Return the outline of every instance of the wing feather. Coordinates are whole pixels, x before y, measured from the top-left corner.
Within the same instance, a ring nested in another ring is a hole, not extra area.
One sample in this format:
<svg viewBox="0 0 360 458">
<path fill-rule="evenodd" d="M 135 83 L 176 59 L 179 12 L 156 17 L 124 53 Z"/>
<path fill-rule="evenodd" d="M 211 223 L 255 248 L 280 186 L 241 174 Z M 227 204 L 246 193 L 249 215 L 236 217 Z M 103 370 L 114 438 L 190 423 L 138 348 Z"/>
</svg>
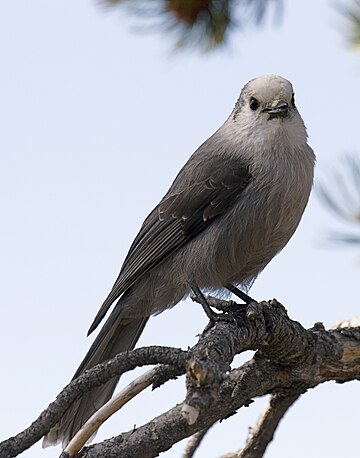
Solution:
<svg viewBox="0 0 360 458">
<path fill-rule="evenodd" d="M 249 167 L 240 161 L 232 159 L 230 163 L 223 163 L 218 167 L 211 162 L 211 172 L 208 163 L 204 161 L 202 170 L 198 170 L 196 174 L 196 181 L 183 188 L 179 186 L 183 174 L 186 169 L 187 165 L 181 170 L 174 183 L 167 194 L 157 207 L 147 217 L 130 248 L 119 275 L 112 289 L 102 305 L 89 330 L 89 334 L 96 328 L 114 301 L 130 288 L 144 275 L 157 266 L 208 227 L 215 219 L 223 214 L 232 207 L 248 184 L 251 178 Z M 217 175 L 212 174 L 213 169 L 217 170 Z"/>
</svg>

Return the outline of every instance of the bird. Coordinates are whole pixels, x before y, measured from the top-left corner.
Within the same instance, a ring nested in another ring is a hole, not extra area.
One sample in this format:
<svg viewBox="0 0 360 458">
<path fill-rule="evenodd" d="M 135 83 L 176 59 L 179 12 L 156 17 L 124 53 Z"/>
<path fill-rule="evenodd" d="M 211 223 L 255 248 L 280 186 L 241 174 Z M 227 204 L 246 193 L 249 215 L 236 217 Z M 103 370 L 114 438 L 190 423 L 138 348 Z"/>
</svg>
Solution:
<svg viewBox="0 0 360 458">
<path fill-rule="evenodd" d="M 192 155 L 178 173 L 166 194 L 145 219 L 129 250 L 113 287 L 100 308 L 89 329 L 89 334 L 95 330 L 106 315 L 109 315 L 75 374 L 73 380 L 86 370 L 123 352 L 134 348 L 150 317 L 172 307 L 192 293 L 222 294 L 240 289 L 244 297 L 259 274 L 289 241 L 298 226 L 308 201 L 312 188 L 315 162 L 314 152 L 308 144 L 306 128 L 295 103 L 294 91 L 291 82 L 282 77 L 270 74 L 251 79 L 243 88 L 229 117 Z M 93 389 L 71 405 L 60 420 L 43 439 L 43 447 L 62 443 L 63 449 L 92 414 L 111 398 L 119 379 L 115 377 L 106 383 Z"/>
</svg>

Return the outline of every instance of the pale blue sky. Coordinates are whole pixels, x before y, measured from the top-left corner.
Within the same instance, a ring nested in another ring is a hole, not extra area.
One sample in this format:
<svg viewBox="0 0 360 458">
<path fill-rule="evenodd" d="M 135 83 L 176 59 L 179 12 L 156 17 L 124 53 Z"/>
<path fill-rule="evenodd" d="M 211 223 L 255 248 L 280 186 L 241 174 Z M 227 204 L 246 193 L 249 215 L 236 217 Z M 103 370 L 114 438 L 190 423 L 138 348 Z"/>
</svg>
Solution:
<svg viewBox="0 0 360 458">
<path fill-rule="evenodd" d="M 297 104 L 308 128 L 310 142 L 318 157 L 316 176 L 325 179 L 345 152 L 359 151 L 360 59 L 346 47 L 341 19 L 330 1 L 285 2 L 284 20 L 278 28 L 268 21 L 266 27 L 234 35 L 229 49 L 205 56 L 194 53 L 172 54 L 170 38 L 165 35 L 133 32 L 136 21 L 116 10 L 105 10 L 95 1 L 0 1 L 0 161 L 0 195 L 1 217 L 0 264 L 2 311 L 0 339 L 2 370 L 0 397 L 0 430 L 2 439 L 23 430 L 68 382 L 91 343 L 85 332 L 116 277 L 129 246 L 145 216 L 159 200 L 186 159 L 228 116 L 242 87 L 250 78 L 267 73 L 278 73 L 294 82 Z M 308 326 L 320 320 L 327 326 L 360 313 L 358 305 L 360 261 L 358 248 L 339 249 L 326 242 L 326 231 L 338 225 L 313 195 L 298 231 L 284 251 L 264 270 L 251 291 L 258 300 L 275 297 L 286 306 L 291 317 Z M 356 457 L 354 439 L 358 433 L 359 386 L 354 383 L 343 385 L 327 384 L 306 394 L 288 413 L 266 455 L 270 458 L 317 456 L 329 458 Z M 185 348 L 193 343 L 207 321 L 199 306 L 186 301 L 150 321 L 138 345 L 171 345 Z M 112 418 L 98 434 L 97 441 L 130 429 L 184 399 L 184 378 L 160 391 L 147 393 Z M 260 400 L 213 428 L 196 456 L 215 457 L 240 447 L 264 402 Z M 59 448 L 43 450 L 37 445 L 22 455 L 29 458 L 59 456 Z M 161 456 L 172 458 L 180 456 L 182 443 Z"/>
</svg>

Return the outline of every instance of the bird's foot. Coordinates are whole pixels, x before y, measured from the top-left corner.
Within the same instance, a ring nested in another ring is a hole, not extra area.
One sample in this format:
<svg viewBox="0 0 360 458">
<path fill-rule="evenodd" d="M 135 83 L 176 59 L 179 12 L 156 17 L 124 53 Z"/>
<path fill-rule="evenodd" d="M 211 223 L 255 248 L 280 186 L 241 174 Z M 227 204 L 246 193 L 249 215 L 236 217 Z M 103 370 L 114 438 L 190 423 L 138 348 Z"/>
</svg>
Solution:
<svg viewBox="0 0 360 458">
<path fill-rule="evenodd" d="M 227 284 L 225 287 L 232 293 L 238 297 L 246 303 L 244 304 L 237 304 L 237 307 L 245 307 L 245 311 L 246 317 L 250 320 L 257 318 L 262 312 L 262 308 L 258 302 L 252 298 L 235 286 L 231 284 Z"/>
<path fill-rule="evenodd" d="M 198 286 L 191 282 L 190 286 L 195 295 L 197 300 L 201 305 L 203 309 L 210 321 L 204 330 L 205 333 L 214 326 L 216 322 L 223 321 L 235 321 L 234 317 L 224 312 L 218 313 L 212 310 L 205 297 Z"/>
</svg>

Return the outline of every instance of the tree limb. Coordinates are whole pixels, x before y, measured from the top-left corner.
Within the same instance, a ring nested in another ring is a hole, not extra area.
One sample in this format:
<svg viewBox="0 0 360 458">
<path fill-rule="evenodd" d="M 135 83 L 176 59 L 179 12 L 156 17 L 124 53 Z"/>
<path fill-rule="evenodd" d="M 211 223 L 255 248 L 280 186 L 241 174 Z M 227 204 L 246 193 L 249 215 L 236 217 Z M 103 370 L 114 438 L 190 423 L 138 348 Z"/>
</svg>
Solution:
<svg viewBox="0 0 360 458">
<path fill-rule="evenodd" d="M 184 402 L 140 427 L 116 437 L 83 449 L 77 457 L 85 458 L 121 456 L 127 458 L 141 456 L 145 458 L 155 457 L 161 452 L 167 450 L 175 443 L 208 427 L 218 420 L 226 418 L 241 407 L 248 404 L 252 398 L 269 393 L 278 393 L 293 396 L 328 380 L 343 382 L 360 378 L 360 328 L 343 329 L 327 331 L 319 324 L 307 331 L 298 323 L 289 319 L 284 308 L 275 301 L 261 304 L 263 314 L 254 320 L 246 320 L 234 313 L 235 321 L 219 322 L 205 334 L 191 350 L 187 364 L 187 382 L 188 392 Z M 249 349 L 259 348 L 253 359 L 239 368 L 230 371 L 230 363 L 234 354 Z M 188 409 L 195 411 L 196 419 L 188 415 Z"/>
<path fill-rule="evenodd" d="M 192 458 L 200 445 L 205 436 L 213 425 L 210 425 L 210 426 L 204 429 L 199 431 L 192 436 L 190 438 L 183 453 L 182 458 Z"/>
<path fill-rule="evenodd" d="M 289 319 L 283 306 L 274 300 L 261 303 L 251 318 L 246 318 L 246 312 L 243 307 L 232 307 L 231 319 L 217 322 L 213 327 L 200 336 L 198 343 L 187 352 L 176 349 L 156 347 L 143 348 L 120 354 L 115 358 L 88 371 L 65 388 L 58 397 L 30 428 L 0 445 L 0 457 L 15 456 L 35 442 L 53 426 L 72 402 L 85 392 L 113 377 L 139 365 L 164 363 L 168 365 L 159 368 L 159 377 L 154 385 L 158 386 L 171 377 L 183 373 L 186 365 L 187 394 L 183 403 L 178 405 L 142 426 L 113 438 L 83 449 L 76 457 L 105 457 L 119 456 L 126 458 L 138 457 L 151 458 L 168 449 L 175 443 L 209 427 L 217 421 L 228 417 L 241 407 L 249 404 L 253 398 L 267 394 L 294 396 L 329 380 L 344 382 L 360 378 L 360 328 L 343 328 L 327 331 L 319 324 L 306 331 L 300 324 Z M 230 365 L 234 355 L 250 349 L 258 350 L 252 360 L 231 371 Z"/>
<path fill-rule="evenodd" d="M 157 374 L 157 367 L 154 367 L 138 377 L 113 397 L 91 416 L 87 421 L 71 440 L 65 449 L 63 455 L 70 458 L 76 455 L 86 443 L 96 432 L 101 425 L 111 416 L 143 390 L 152 384 Z"/>
<path fill-rule="evenodd" d="M 166 368 L 162 367 L 158 368 L 158 378 L 155 382 L 156 387 L 160 385 L 168 379 L 173 378 L 185 372 L 185 357 L 187 352 L 177 349 L 166 347 L 156 347 L 154 346 L 141 348 L 119 354 L 114 358 L 104 363 L 100 364 L 85 372 L 79 377 L 68 384 L 60 393 L 56 398 L 40 415 L 29 427 L 15 436 L 8 439 L 0 443 L 0 455 L 2 458 L 13 457 L 27 449 L 42 438 L 60 419 L 70 405 L 74 401 L 93 388 L 102 384 L 113 377 L 124 373 L 137 367 L 145 365 L 164 364 L 169 364 L 170 367 Z"/>
<path fill-rule="evenodd" d="M 237 452 L 225 454 L 222 458 L 259 458 L 263 457 L 267 447 L 272 440 L 276 429 L 287 411 L 300 396 L 303 393 L 295 393 L 289 396 L 278 393 L 271 396 L 263 412 L 259 418 L 254 428 L 250 429 L 246 442 L 243 448 Z"/>
</svg>

